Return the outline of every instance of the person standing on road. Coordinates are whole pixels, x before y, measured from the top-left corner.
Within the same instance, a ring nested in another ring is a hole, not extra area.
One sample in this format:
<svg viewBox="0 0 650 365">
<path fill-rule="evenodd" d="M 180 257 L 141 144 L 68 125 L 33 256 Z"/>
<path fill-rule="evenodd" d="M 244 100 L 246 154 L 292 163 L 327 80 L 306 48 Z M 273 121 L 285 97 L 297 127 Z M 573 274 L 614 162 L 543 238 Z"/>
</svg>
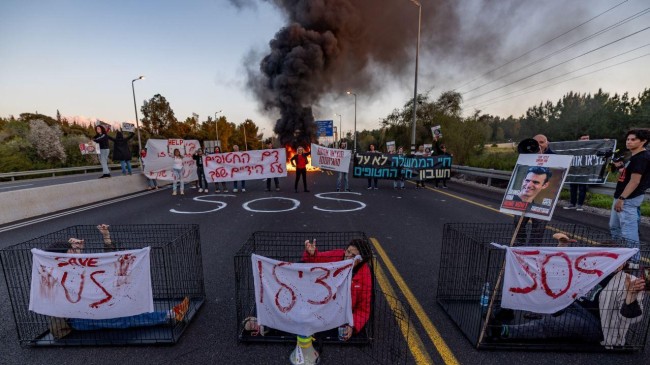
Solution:
<svg viewBox="0 0 650 365">
<path fill-rule="evenodd" d="M 227 183 L 222 181 L 221 183 L 217 182 L 214 183 L 215 187 L 215 193 L 221 193 L 221 190 L 223 190 L 224 194 L 229 192 L 226 184 Z M 215 146 L 214 148 L 214 152 L 215 154 L 219 154 L 222 153 L 220 148 L 219 146 Z M 219 188 L 219 184 L 221 184 L 221 189 Z"/>
<path fill-rule="evenodd" d="M 452 157 L 452 153 L 451 155 L 447 150 L 446 146 L 444 144 L 440 144 L 439 149 L 440 147 L 440 153 L 437 155 L 444 157 Z M 438 188 L 439 186 L 439 181 L 442 181 L 443 189 L 447 188 L 446 182 L 450 179 L 446 177 L 444 177 L 440 179 L 434 178 L 435 187 Z"/>
<path fill-rule="evenodd" d="M 110 178 L 110 171 L 108 167 L 108 159 L 110 150 L 109 147 L 109 139 L 105 127 L 101 125 L 97 125 L 95 128 L 96 134 L 91 140 L 99 144 L 100 150 L 100 155 L 99 157 L 102 168 L 103 175 L 98 178 Z"/>
<path fill-rule="evenodd" d="M 129 137 L 124 137 L 122 132 L 118 131 L 115 138 L 111 137 L 107 135 L 108 139 L 113 141 L 113 161 L 119 161 L 121 166 L 122 175 L 126 175 L 128 170 L 128 175 L 132 175 L 132 171 L 131 160 L 132 156 L 129 148 L 128 141 L 133 138 L 135 134 L 131 133 Z"/>
<path fill-rule="evenodd" d="M 347 191 L 347 192 L 351 191 L 349 188 L 349 183 L 348 172 L 339 171 L 338 174 L 336 186 L 336 191 Z M 341 142 L 339 148 L 345 150 L 347 149 L 347 142 Z M 349 170 L 349 165 L 348 168 Z"/>
<path fill-rule="evenodd" d="M 570 186 L 570 205 L 562 208 L 565 209 L 574 209 L 577 211 L 584 211 L 583 207 L 584 201 L 586 197 L 587 188 L 587 184 L 583 184 L 571 183 Z M 583 135 L 578 139 L 581 141 L 588 141 L 591 137 L 588 135 Z"/>
<path fill-rule="evenodd" d="M 393 185 L 394 189 L 405 189 L 405 181 L 404 174 L 402 168 L 401 170 L 400 168 L 398 177 L 394 180 L 393 181 Z M 400 146 L 397 151 L 397 155 L 400 156 L 404 156 L 404 151 L 402 146 Z"/>
<path fill-rule="evenodd" d="M 199 188 L 198 191 L 199 193 L 203 192 L 208 193 L 208 186 L 205 175 L 204 170 L 204 161 L 203 150 L 199 147 L 193 156 L 196 165 L 197 171 L 198 181 L 197 183 Z"/>
<path fill-rule="evenodd" d="M 174 149 L 173 154 L 173 164 L 172 168 L 173 174 L 173 191 L 172 195 L 177 195 L 177 185 L 180 180 L 180 195 L 184 195 L 184 191 L 183 168 L 183 158 L 181 154 L 179 149 Z"/>
<path fill-rule="evenodd" d="M 245 179 L 244 181 L 243 179 L 241 182 L 241 191 L 242 193 L 246 192 L 246 187 L 245 189 L 246 183 Z M 233 192 L 236 193 L 238 192 L 238 183 L 237 181 L 233 181 Z M 239 149 L 238 145 L 233 145 L 233 152 L 239 152 Z"/>
<path fill-rule="evenodd" d="M 367 190 L 375 189 L 376 191 L 378 188 L 378 178 L 368 178 L 368 185 Z M 374 144 L 370 144 L 369 149 L 367 152 L 368 153 L 380 153 L 380 152 L 376 150 Z"/>
<path fill-rule="evenodd" d="M 159 189 L 157 185 L 157 181 L 155 177 L 153 178 L 149 178 L 146 174 L 145 169 L 144 160 L 147 154 L 147 149 L 145 146 L 140 152 L 140 158 L 141 156 L 143 174 L 144 174 L 147 180 L 147 184 L 148 186 L 147 190 Z"/>
<path fill-rule="evenodd" d="M 633 247 L 639 248 L 638 215 L 638 209 L 643 201 L 645 192 L 650 185 L 650 153 L 646 149 L 650 136 L 650 131 L 643 129 L 631 129 L 626 134 L 626 146 L 631 153 L 630 160 L 619 176 L 614 195 L 609 224 L 610 232 L 613 238 L 626 238 Z M 638 252 L 632 259 L 632 263 L 638 267 L 640 256 Z"/>
<path fill-rule="evenodd" d="M 276 191 L 280 191 L 279 184 L 279 179 L 278 177 L 274 177 L 273 179 L 275 184 L 275 189 Z M 267 178 L 266 181 L 266 190 L 267 192 L 271 191 L 271 178 Z M 273 149 L 273 144 L 271 140 L 270 139 L 267 143 L 266 148 L 269 149 Z"/>
<path fill-rule="evenodd" d="M 303 182 L 304 192 L 310 192 L 307 188 L 306 170 L 306 166 L 308 162 L 307 158 L 310 154 L 308 151 L 306 154 L 303 147 L 298 147 L 297 152 L 290 160 L 292 166 L 296 168 L 296 176 L 295 180 L 294 189 L 297 194 L 298 185 L 301 175 Z"/>
</svg>

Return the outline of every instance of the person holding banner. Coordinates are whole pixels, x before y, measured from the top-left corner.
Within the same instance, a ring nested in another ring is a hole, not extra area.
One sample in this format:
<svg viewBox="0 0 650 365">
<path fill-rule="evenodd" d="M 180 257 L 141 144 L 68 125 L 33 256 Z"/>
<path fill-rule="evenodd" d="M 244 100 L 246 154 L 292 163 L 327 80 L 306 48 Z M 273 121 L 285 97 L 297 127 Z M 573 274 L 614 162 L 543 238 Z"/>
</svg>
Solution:
<svg viewBox="0 0 650 365">
<path fill-rule="evenodd" d="M 297 148 L 297 153 L 290 159 L 291 163 L 296 169 L 296 176 L 295 180 L 294 189 L 297 194 L 298 185 L 301 175 L 303 182 L 304 192 L 310 192 L 307 188 L 306 170 L 306 166 L 308 162 L 307 158 L 310 154 L 309 152 L 305 153 L 304 148 L 301 146 Z"/>
<path fill-rule="evenodd" d="M 245 189 L 246 184 L 246 180 L 242 180 L 241 183 L 241 191 L 242 193 L 246 192 L 246 187 Z M 233 181 L 233 192 L 236 193 L 238 192 L 238 181 L 234 180 L 236 181 Z M 233 145 L 233 152 L 239 152 L 239 148 L 238 145 Z"/>
<path fill-rule="evenodd" d="M 53 336 L 58 339 L 65 337 L 74 330 L 81 331 L 87 331 L 105 329 L 124 329 L 134 327 L 140 327 L 170 324 L 183 321 L 190 304 L 189 298 L 185 297 L 180 303 L 165 311 L 146 312 L 138 315 L 106 319 L 59 318 L 53 317 L 49 317 L 49 326 Z M 66 242 L 57 242 L 48 246 L 44 251 L 70 254 L 82 254 L 85 246 L 85 240 L 72 237 Z M 110 251 L 115 251 L 115 246 L 111 239 L 108 224 L 101 224 L 96 227 L 102 235 L 105 250 Z"/>
<path fill-rule="evenodd" d="M 348 172 L 339 171 L 338 173 L 336 185 L 336 190 L 337 192 L 341 191 L 345 191 L 349 192 L 351 191 L 349 188 L 349 183 Z M 339 148 L 345 150 L 347 149 L 347 142 L 343 141 L 344 142 L 340 142 Z M 348 168 L 349 170 L 349 166 L 348 164 Z"/>
<path fill-rule="evenodd" d="M 122 131 L 118 131 L 115 138 L 111 137 L 107 135 L 107 138 L 113 141 L 113 161 L 119 161 L 121 166 L 122 175 L 126 175 L 128 169 L 128 175 L 132 175 L 131 158 L 132 160 L 131 152 L 128 145 L 128 141 L 136 135 L 132 132 L 128 138 L 124 138 Z"/>
<path fill-rule="evenodd" d="M 109 138 L 106 131 L 105 127 L 102 125 L 98 125 L 95 127 L 96 135 L 91 140 L 99 144 L 100 150 L 100 162 L 102 169 L 103 174 L 98 178 L 110 178 L 110 170 L 108 167 L 108 159 L 110 150 L 109 147 Z"/>
<path fill-rule="evenodd" d="M 302 262 L 309 263 L 319 263 L 339 261 L 344 260 L 355 259 L 355 264 L 353 271 L 351 291 L 352 307 L 352 311 L 354 326 L 345 325 L 343 336 L 340 337 L 347 342 L 353 334 L 358 334 L 365 326 L 370 316 L 371 311 L 372 279 L 371 271 L 368 263 L 372 256 L 372 251 L 367 241 L 360 239 L 354 239 L 350 241 L 345 249 L 338 249 L 321 252 L 317 251 L 316 240 L 312 242 L 305 240 L 305 250 L 302 257 Z"/>
<path fill-rule="evenodd" d="M 393 181 L 393 185 L 394 189 L 405 189 L 405 180 L 403 172 L 402 168 L 401 170 L 400 168 L 398 177 L 394 180 Z M 402 156 L 404 156 L 404 151 L 402 146 L 400 146 L 397 151 L 397 155 Z"/>
<path fill-rule="evenodd" d="M 378 178 L 368 178 L 368 185 L 367 190 L 371 190 L 373 189 L 377 190 L 378 188 Z M 369 149 L 367 152 L 368 153 L 380 153 L 380 152 L 376 150 L 374 144 L 370 144 Z"/>
<path fill-rule="evenodd" d="M 214 183 L 215 187 L 215 193 L 221 193 L 222 189 L 224 193 L 228 193 L 229 191 L 225 182 L 222 181 L 221 183 L 217 182 Z M 214 154 L 218 154 L 222 153 L 220 148 L 219 146 L 215 146 L 214 149 Z M 219 184 L 221 184 L 221 189 L 219 188 Z"/>
<path fill-rule="evenodd" d="M 574 209 L 577 211 L 583 211 L 583 205 L 586 197 L 587 185 L 585 184 L 570 183 L 570 205 L 563 208 L 566 209 Z M 581 141 L 588 141 L 591 137 L 588 135 L 583 135 L 578 139 Z"/>
<path fill-rule="evenodd" d="M 208 186 L 205 175 L 204 170 L 204 161 L 203 150 L 199 147 L 194 154 L 193 158 L 196 164 L 197 169 L 198 183 L 197 183 L 199 188 L 198 191 L 199 193 L 203 192 L 208 193 Z"/>
<path fill-rule="evenodd" d="M 183 158 L 178 147 L 173 152 L 173 163 L 172 170 L 174 179 L 173 182 L 173 191 L 172 195 L 177 195 L 177 186 L 180 181 L 180 195 L 184 195 L 184 187 L 183 172 L 182 174 L 183 168 Z"/>
<path fill-rule="evenodd" d="M 278 177 L 274 177 L 273 179 L 275 184 L 275 189 L 276 191 L 280 191 L 279 184 L 279 179 Z M 266 190 L 267 192 L 271 191 L 271 178 L 267 178 L 266 181 Z M 273 149 L 273 144 L 271 140 L 269 140 L 266 145 L 267 149 Z"/>
<path fill-rule="evenodd" d="M 643 278 L 637 278 L 622 271 L 624 263 L 613 273 L 607 276 L 594 287 L 585 295 L 577 299 L 566 308 L 555 313 L 542 315 L 537 319 L 520 324 L 513 325 L 505 324 L 495 318 L 490 326 L 491 335 L 492 339 L 541 339 L 578 338 L 593 342 L 600 341 L 600 344 L 610 349 L 614 346 L 624 346 L 628 329 L 631 324 L 638 322 L 642 319 L 645 282 Z"/>
</svg>

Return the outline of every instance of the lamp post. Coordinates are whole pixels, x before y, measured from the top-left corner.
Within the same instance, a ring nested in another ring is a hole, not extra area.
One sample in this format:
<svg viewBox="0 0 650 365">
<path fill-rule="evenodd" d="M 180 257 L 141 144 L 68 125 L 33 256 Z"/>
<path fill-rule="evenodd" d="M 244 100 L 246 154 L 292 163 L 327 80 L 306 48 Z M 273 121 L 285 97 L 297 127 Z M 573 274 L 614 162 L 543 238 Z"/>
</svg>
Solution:
<svg viewBox="0 0 650 365">
<path fill-rule="evenodd" d="M 144 76 L 140 76 L 137 78 L 132 80 L 132 87 L 134 106 L 136 120 L 136 124 L 138 140 L 139 151 L 138 155 L 140 155 L 140 151 L 142 151 L 141 140 L 140 130 L 139 125 L 139 121 L 138 117 L 136 100 L 134 88 L 134 82 L 136 81 L 145 79 L 145 77 Z"/>
<path fill-rule="evenodd" d="M 411 154 L 415 153 L 416 126 L 417 98 L 417 91 L 418 69 L 419 52 L 420 40 L 421 18 L 421 3 L 417 0 L 409 0 L 418 7 L 418 30 L 416 51 L 415 70 L 414 94 L 413 103 L 413 121 L 412 125 L 411 146 Z"/>
<path fill-rule="evenodd" d="M 245 144 L 245 148 L 246 152 L 248 150 L 247 145 L 246 130 L 245 128 L 246 122 L 245 120 L 243 124 L 242 122 L 243 135 L 244 135 Z"/>
<path fill-rule="evenodd" d="M 340 149 L 341 143 L 342 125 L 341 119 L 342 121 L 342 115 L 340 114 L 336 114 L 334 115 L 339 117 L 339 121 L 338 142 L 338 146 Z"/>
<path fill-rule="evenodd" d="M 357 122 L 357 94 L 350 91 L 346 91 L 348 95 L 354 95 L 355 104 L 354 121 L 354 143 L 353 154 L 355 154 L 356 156 L 357 144 L 357 130 L 356 126 Z"/>
<path fill-rule="evenodd" d="M 215 124 L 216 138 L 215 145 L 220 147 L 220 144 L 218 130 L 218 125 L 217 114 L 222 112 L 222 110 L 218 110 L 220 111 L 215 112 Z"/>
</svg>

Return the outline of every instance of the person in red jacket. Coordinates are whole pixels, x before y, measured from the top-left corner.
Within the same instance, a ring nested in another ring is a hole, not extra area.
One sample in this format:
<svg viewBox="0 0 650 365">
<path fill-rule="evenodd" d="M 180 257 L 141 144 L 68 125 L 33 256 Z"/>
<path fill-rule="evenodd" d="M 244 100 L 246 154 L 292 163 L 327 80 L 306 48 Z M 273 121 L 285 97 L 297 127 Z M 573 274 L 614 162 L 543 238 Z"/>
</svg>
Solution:
<svg viewBox="0 0 650 365">
<path fill-rule="evenodd" d="M 302 261 L 306 263 L 315 263 L 332 262 L 357 258 L 358 256 L 362 259 L 355 261 L 353 272 L 351 290 L 352 310 L 354 326 L 345 325 L 345 331 L 343 339 L 347 341 L 352 335 L 360 332 L 366 324 L 370 316 L 371 310 L 372 280 L 371 272 L 368 262 L 372 257 L 372 252 L 367 241 L 360 239 L 354 239 L 350 241 L 346 249 L 337 249 L 323 252 L 319 252 L 316 247 L 316 242 L 315 238 L 312 244 L 309 240 L 305 240 L 305 250 L 303 254 Z"/>
<path fill-rule="evenodd" d="M 291 163 L 296 169 L 296 175 L 295 184 L 294 188 L 296 193 L 298 192 L 297 187 L 298 189 L 298 183 L 300 179 L 302 175 L 303 179 L 304 192 L 310 192 L 307 188 L 306 173 L 306 166 L 308 162 L 307 157 L 310 153 L 309 152 L 305 153 L 303 147 L 297 147 L 297 153 L 290 159 Z"/>
</svg>

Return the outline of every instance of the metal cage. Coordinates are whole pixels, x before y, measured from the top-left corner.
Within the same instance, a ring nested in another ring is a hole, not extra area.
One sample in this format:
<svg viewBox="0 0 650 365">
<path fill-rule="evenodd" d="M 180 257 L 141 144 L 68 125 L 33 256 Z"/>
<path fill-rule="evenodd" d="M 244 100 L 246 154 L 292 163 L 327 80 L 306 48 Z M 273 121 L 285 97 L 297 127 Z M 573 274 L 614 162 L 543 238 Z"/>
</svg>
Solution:
<svg viewBox="0 0 650 365">
<path fill-rule="evenodd" d="M 205 296 L 199 230 L 198 225 L 115 225 L 110 227 L 112 247 L 106 246 L 102 235 L 95 226 L 80 225 L 70 227 L 0 250 L 0 256 L 19 339 L 21 346 L 112 345 L 140 345 L 176 343 L 204 302 Z M 29 311 L 29 301 L 32 267 L 32 248 L 49 250 L 55 242 L 66 242 L 72 237 L 85 240 L 84 253 L 95 253 L 110 250 L 127 250 L 151 247 L 150 257 L 152 288 L 155 311 L 162 319 L 156 321 L 146 320 L 141 316 L 127 317 L 114 320 L 91 321 L 87 323 L 73 319 L 56 318 Z M 183 319 L 177 322 L 173 317 L 173 308 L 182 302 L 185 297 L 189 298 L 189 307 Z"/>
<path fill-rule="evenodd" d="M 245 343 L 276 342 L 296 342 L 296 335 L 273 329 L 269 329 L 264 335 L 251 333 L 244 328 L 245 318 L 256 316 L 255 295 L 251 257 L 253 253 L 277 260 L 291 262 L 300 262 L 305 248 L 304 243 L 307 239 L 311 240 L 316 239 L 318 250 L 322 252 L 337 249 L 345 248 L 352 239 L 361 239 L 369 242 L 364 232 L 255 232 L 237 253 L 234 259 L 236 291 L 237 320 L 236 324 L 238 340 Z M 376 278 L 376 259 L 373 251 L 372 258 L 367 263 L 370 267 L 372 279 L 371 308 L 370 318 L 362 330 L 347 341 L 340 341 L 336 329 L 313 335 L 320 344 L 349 346 L 354 345 L 361 346 L 363 352 L 377 363 L 394 364 L 405 364 L 412 360 L 408 354 L 408 337 L 410 321 L 410 310 L 398 299 L 379 290 Z"/>
<path fill-rule="evenodd" d="M 549 315 L 500 308 L 501 300 L 501 286 L 494 288 L 505 260 L 505 251 L 492 246 L 492 242 L 508 246 L 514 233 L 513 224 L 454 223 L 445 225 L 440 260 L 439 282 L 437 292 L 437 301 L 470 342 L 479 349 L 508 349 L 586 351 L 640 351 L 645 347 L 650 321 L 650 299 L 646 294 L 641 307 L 643 314 L 640 321 L 631 325 L 625 336 L 625 344 L 620 346 L 603 346 L 594 338 L 602 335 L 600 329 L 591 333 L 578 332 L 577 322 L 569 320 L 563 311 Z M 629 247 L 624 239 L 612 240 L 608 232 L 599 231 L 589 227 L 571 224 L 546 224 L 541 237 L 537 236 L 534 244 L 529 243 L 525 246 L 558 246 L 558 241 L 551 236 L 556 233 L 564 233 L 578 241 L 570 246 Z M 639 278 L 644 265 L 650 268 L 650 246 L 641 242 L 641 268 L 625 271 Z M 487 285 L 491 296 L 496 291 L 491 314 L 488 320 L 485 303 L 480 302 Z M 515 328 L 518 336 L 502 336 L 504 323 L 509 329 Z M 544 326 L 544 338 L 532 332 Z M 488 325 L 482 338 L 481 333 L 486 320 Z"/>
</svg>

